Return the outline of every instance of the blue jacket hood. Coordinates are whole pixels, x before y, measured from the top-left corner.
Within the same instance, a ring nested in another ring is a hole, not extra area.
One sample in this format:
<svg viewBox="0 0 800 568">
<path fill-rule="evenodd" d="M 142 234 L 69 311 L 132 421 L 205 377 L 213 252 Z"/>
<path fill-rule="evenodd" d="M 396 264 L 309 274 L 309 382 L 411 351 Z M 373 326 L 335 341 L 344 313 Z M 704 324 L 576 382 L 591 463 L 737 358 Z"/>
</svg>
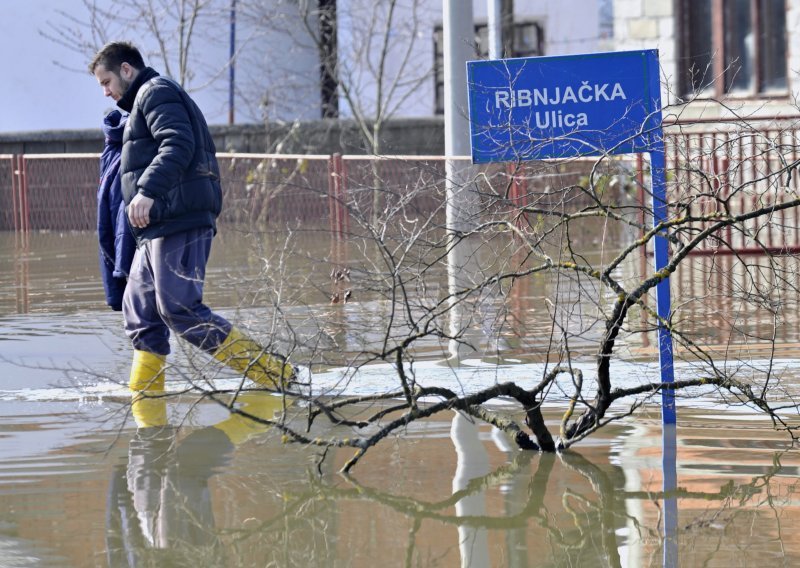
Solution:
<svg viewBox="0 0 800 568">
<path fill-rule="evenodd" d="M 122 143 L 124 128 L 127 117 L 120 110 L 114 109 L 107 114 L 104 118 L 102 126 L 102 130 L 104 135 L 105 144 L 121 145 Z"/>
</svg>

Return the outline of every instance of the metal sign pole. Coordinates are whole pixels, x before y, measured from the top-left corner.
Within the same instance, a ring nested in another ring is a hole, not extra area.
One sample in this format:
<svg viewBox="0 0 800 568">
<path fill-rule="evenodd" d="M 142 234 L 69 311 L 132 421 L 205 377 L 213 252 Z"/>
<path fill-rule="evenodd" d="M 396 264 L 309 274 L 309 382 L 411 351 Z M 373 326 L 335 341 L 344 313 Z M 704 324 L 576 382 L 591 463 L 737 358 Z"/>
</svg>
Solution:
<svg viewBox="0 0 800 568">
<path fill-rule="evenodd" d="M 669 495 L 677 488 L 677 470 L 676 463 L 677 453 L 676 412 L 674 392 L 673 388 L 662 388 L 662 463 L 664 499 L 664 517 L 663 566 L 671 568 L 678 565 L 678 543 L 677 538 L 678 512 L 677 497 Z M 673 348 L 670 328 L 664 323 L 669 321 L 671 308 L 669 277 L 664 277 L 656 286 L 657 313 L 659 318 L 658 339 L 661 381 L 666 384 L 674 383 Z M 665 174 L 665 154 L 663 140 L 660 135 L 650 154 L 652 189 L 653 222 L 655 227 L 668 219 Z M 654 243 L 654 266 L 657 274 L 669 264 L 669 251 L 668 240 L 664 234 L 657 234 Z"/>
<path fill-rule="evenodd" d="M 669 321 L 671 308 L 669 277 L 665 277 L 656 285 L 656 300 L 657 314 L 660 319 L 658 327 L 658 340 L 661 381 L 666 384 L 674 382 L 673 353 L 672 337 L 669 327 L 664 323 Z M 652 191 L 653 222 L 654 228 L 668 219 L 665 174 L 665 154 L 663 141 L 658 141 L 650 152 Z M 663 233 L 657 235 L 654 240 L 654 265 L 657 274 L 669 264 L 669 250 L 667 237 Z M 676 413 L 674 395 L 674 390 L 670 388 L 662 388 L 662 424 L 676 424 Z"/>
</svg>

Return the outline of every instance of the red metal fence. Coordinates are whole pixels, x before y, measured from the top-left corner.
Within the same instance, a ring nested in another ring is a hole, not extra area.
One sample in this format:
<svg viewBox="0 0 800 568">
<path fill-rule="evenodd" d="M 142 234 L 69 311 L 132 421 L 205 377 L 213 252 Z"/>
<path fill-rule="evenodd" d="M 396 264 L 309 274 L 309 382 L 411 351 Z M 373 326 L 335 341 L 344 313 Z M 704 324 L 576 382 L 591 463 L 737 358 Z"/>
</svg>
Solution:
<svg viewBox="0 0 800 568">
<path fill-rule="evenodd" d="M 775 204 L 797 198 L 799 186 L 796 170 L 800 156 L 798 145 L 799 128 L 796 120 L 773 118 L 736 123 L 705 121 L 688 128 L 675 126 L 667 135 L 667 172 L 671 203 L 682 205 L 670 213 L 675 217 L 710 217 L 716 214 L 736 216 L 760 209 L 768 209 Z M 759 253 L 765 250 L 792 252 L 800 251 L 800 208 L 779 209 L 772 213 L 727 227 L 702 243 L 695 252 L 710 254 L 721 253 Z M 692 224 L 693 233 L 711 226 L 712 220 Z"/>
<path fill-rule="evenodd" d="M 62 155 L 25 155 L 18 158 L 20 163 L 22 195 L 26 203 L 26 209 L 22 215 L 25 225 L 32 230 L 46 229 L 51 230 L 93 230 L 96 225 L 96 216 L 97 206 L 96 195 L 99 182 L 99 156 L 94 154 L 66 154 Z"/>
<path fill-rule="evenodd" d="M 347 232 L 353 224 L 401 208 L 405 219 L 431 219 L 443 226 L 445 194 L 445 158 L 441 156 L 394 156 L 377 158 L 367 156 L 220 154 L 219 159 L 223 182 L 225 207 L 220 222 L 262 228 L 281 228 L 306 222 L 329 223 L 332 232 Z M 797 193 L 800 187 L 791 167 L 800 159 L 797 143 L 798 128 L 791 123 L 778 127 L 774 121 L 764 128 L 720 123 L 670 126 L 666 132 L 668 181 L 673 216 L 691 216 L 724 213 L 734 215 L 769 206 Z M 0 155 L 0 230 L 95 230 L 99 156 L 94 154 L 62 154 L 58 155 Z M 493 213 L 505 208 L 511 213 L 519 204 L 551 209 L 575 208 L 590 199 L 583 188 L 595 162 L 579 161 L 475 166 L 474 176 L 482 192 L 496 196 L 491 206 Z M 800 251 L 800 210 L 793 208 L 726 228 L 698 248 L 698 252 L 754 252 L 764 250 Z M 642 204 L 646 204 L 647 168 L 643 161 L 627 157 L 606 161 L 606 179 L 617 176 L 640 180 Z M 696 222 L 684 230 L 682 237 L 688 239 L 712 221 Z"/>
<path fill-rule="evenodd" d="M 373 215 L 401 209 L 406 218 L 444 218 L 445 186 L 445 158 L 441 156 L 395 156 L 376 158 L 363 156 L 238 154 L 220 153 L 218 157 L 222 178 L 224 209 L 219 222 L 262 228 L 279 227 L 308 222 L 328 222 L 334 232 L 345 232 L 354 221 L 373 219 Z M 47 155 L 0 156 L 0 230 L 95 230 L 96 195 L 99 179 L 99 154 L 56 154 Z M 591 169 L 592 162 L 578 160 L 567 167 L 543 163 L 514 166 L 495 165 L 476 167 L 475 176 L 481 191 L 503 194 L 508 187 L 508 196 L 495 200 L 494 210 L 504 207 L 511 209 L 520 203 L 546 200 L 549 207 L 560 202 L 574 202 L 582 192 L 578 185 Z M 468 163 L 468 158 L 458 158 Z"/>
<path fill-rule="evenodd" d="M 261 226 L 278 223 L 294 223 L 327 220 L 329 215 L 330 169 L 331 156 L 325 155 L 218 154 L 222 180 L 224 209 L 220 221 L 230 223 Z"/>
<path fill-rule="evenodd" d="M 0 228 L 6 230 L 19 230 L 16 219 L 19 209 L 17 202 L 18 197 L 16 189 L 16 182 L 18 177 L 15 173 L 15 169 L 17 157 L 13 155 L 0 155 Z"/>
</svg>

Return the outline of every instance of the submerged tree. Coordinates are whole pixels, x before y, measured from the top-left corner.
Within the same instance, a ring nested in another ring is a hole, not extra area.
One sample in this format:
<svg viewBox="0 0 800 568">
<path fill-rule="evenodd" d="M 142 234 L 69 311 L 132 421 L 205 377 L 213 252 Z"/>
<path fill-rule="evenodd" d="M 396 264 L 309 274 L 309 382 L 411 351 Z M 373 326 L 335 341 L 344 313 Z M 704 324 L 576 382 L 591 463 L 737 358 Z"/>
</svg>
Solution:
<svg viewBox="0 0 800 568">
<path fill-rule="evenodd" d="M 258 290 L 256 304 L 273 306 L 265 340 L 308 371 L 286 392 L 287 410 L 279 419 L 250 418 L 280 428 L 287 443 L 354 448 L 355 454 L 342 468 L 349 471 L 374 445 L 437 413 L 455 411 L 503 430 L 521 450 L 564 451 L 609 423 L 631 415 L 669 388 L 688 401 L 699 398 L 714 404 L 752 407 L 795 439 L 797 407 L 789 379 L 793 370 L 780 367 L 775 356 L 796 339 L 798 298 L 796 249 L 800 244 L 795 171 L 798 162 L 790 126 L 737 119 L 713 127 L 681 121 L 667 127 L 669 217 L 662 225 L 652 227 L 646 168 L 627 158 L 542 162 L 480 168 L 471 180 L 481 199 L 473 229 L 453 235 L 444 229 L 443 163 L 433 160 L 382 160 L 384 207 L 375 212 L 359 188 L 374 189 L 371 160 L 350 163 L 338 204 L 348 209 L 350 233 L 330 235 L 331 255 L 324 259 L 303 257 L 301 238 L 319 239 L 320 232 L 296 228 L 281 240 L 261 236 L 264 269 L 248 289 Z M 663 384 L 658 372 L 654 330 L 659 323 L 668 327 L 675 343 L 675 383 Z M 190 388 L 225 405 L 234 414 L 249 416 L 236 402 L 237 393 L 249 387 L 244 379 L 233 392 L 194 378 Z M 675 300 L 669 321 L 660 321 L 650 298 L 656 284 L 670 277 Z M 649 249 L 657 233 L 667 234 L 672 250 L 669 265 L 657 272 L 653 269 Z M 447 287 L 447 258 L 455 248 L 463 275 L 456 290 Z M 562 416 L 557 426 L 545 421 L 544 414 L 555 410 Z M 310 175 L 295 172 L 294 183 L 313 185 Z M 209 366 L 194 369 L 194 377 L 208 378 Z M 330 280 L 335 289 L 329 298 L 322 283 Z M 341 269 L 328 274 L 331 262 Z"/>
<path fill-rule="evenodd" d="M 355 449 L 355 454 L 343 469 L 350 470 L 370 448 L 413 423 L 443 411 L 458 411 L 506 432 L 519 448 L 552 452 L 568 449 L 610 422 L 628 417 L 667 388 L 688 396 L 710 396 L 722 404 L 751 406 L 795 438 L 797 407 L 786 373 L 774 361 L 780 347 L 796 339 L 795 312 L 798 306 L 797 259 L 791 254 L 800 248 L 796 170 L 798 159 L 794 126 L 738 116 L 713 128 L 680 120 L 667 127 L 669 213 L 666 222 L 652 227 L 646 170 L 622 158 L 523 163 L 477 169 L 468 181 L 480 197 L 468 230 L 448 231 L 445 225 L 444 167 L 442 161 L 380 159 L 380 125 L 395 107 L 381 93 L 407 98 L 415 83 L 385 82 L 391 31 L 389 24 L 378 34 L 373 27 L 360 44 L 381 86 L 374 101 L 357 101 L 359 78 L 331 58 L 324 70 L 335 78 L 374 155 L 335 172 L 341 191 L 330 195 L 324 175 L 314 179 L 301 158 L 279 182 L 260 174 L 239 182 L 306 190 L 347 212 L 349 232 L 332 234 L 328 259 L 306 258 L 297 266 L 297 239 L 313 233 L 293 226 L 284 240 L 263 245 L 259 255 L 265 269 L 246 285 L 250 303 L 273 306 L 263 340 L 309 371 L 285 396 L 296 403 L 278 421 L 250 415 L 235 402 L 246 381 L 231 394 L 213 386 L 210 367 L 192 359 L 185 375 L 190 389 L 220 402 L 232 412 L 281 429 L 289 442 Z M 654 366 L 654 330 L 659 324 L 669 328 L 676 346 L 676 382 L 663 385 Z M 669 277 L 676 297 L 669 321 L 661 321 L 652 306 L 651 292 Z M 656 235 L 666 235 L 673 251 L 669 265 L 657 272 L 651 268 L 649 253 Z M 494 375 L 489 384 L 467 380 L 471 358 L 481 360 Z M 457 289 L 447 287 L 447 259 L 460 258 Z M 396 3 L 390 2 L 373 22 L 391 23 Z M 319 293 L 328 277 L 333 280 L 335 306 Z M 549 407 L 562 414 L 556 431 L 543 417 Z M 353 430 L 349 435 L 325 435 L 329 423 Z M 333 381 L 326 369 L 334 365 L 345 369 Z M 523 376 L 509 360 L 524 359 Z M 430 371 L 435 359 L 448 376 Z"/>
</svg>

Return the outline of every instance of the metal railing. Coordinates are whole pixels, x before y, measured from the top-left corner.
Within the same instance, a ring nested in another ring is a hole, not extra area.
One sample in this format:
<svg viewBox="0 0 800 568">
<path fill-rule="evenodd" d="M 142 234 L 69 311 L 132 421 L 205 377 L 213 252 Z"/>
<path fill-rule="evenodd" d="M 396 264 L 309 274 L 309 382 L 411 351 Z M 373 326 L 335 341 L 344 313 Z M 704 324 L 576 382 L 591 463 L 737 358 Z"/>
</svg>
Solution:
<svg viewBox="0 0 800 568">
<path fill-rule="evenodd" d="M 729 217 L 744 215 L 759 209 L 766 210 L 780 203 L 796 199 L 800 188 L 795 170 L 800 156 L 798 144 L 800 117 L 765 117 L 741 122 L 699 121 L 690 125 L 674 125 L 666 129 L 667 172 L 673 217 L 706 217 L 707 221 L 692 223 L 687 235 L 695 234 L 712 225 L 714 214 Z M 751 218 L 726 227 L 701 243 L 694 252 L 708 254 L 779 252 L 800 252 L 800 209 L 794 207 L 786 209 L 777 208 L 773 213 Z"/>
<path fill-rule="evenodd" d="M 328 222 L 332 231 L 342 233 L 350 230 L 352 218 L 371 219 L 374 214 L 399 209 L 406 217 L 439 216 L 444 224 L 445 156 L 394 156 L 380 157 L 329 155 L 242 154 L 219 153 L 218 157 L 222 179 L 224 207 L 219 222 L 256 228 L 283 227 L 307 222 L 320 223 Z M 96 225 L 96 195 L 99 182 L 99 154 L 55 154 L 51 155 L 0 155 L 0 230 L 30 231 L 45 230 L 94 230 Z M 498 193 L 509 187 L 508 195 L 493 200 L 492 210 L 511 209 L 529 201 L 553 203 L 580 200 L 581 190 L 576 186 L 591 170 L 591 161 L 578 159 L 568 167 L 544 164 L 512 166 L 496 165 L 476 167 L 475 174 L 481 191 Z M 456 158 L 468 162 L 469 157 Z"/>
<path fill-rule="evenodd" d="M 262 228 L 281 228 L 306 222 L 327 223 L 335 234 L 350 231 L 354 218 L 371 219 L 376 214 L 401 208 L 406 217 L 439 216 L 444 224 L 445 156 L 367 156 L 250 154 L 219 153 L 225 206 L 219 222 Z M 797 145 L 798 127 L 794 121 L 778 123 L 774 119 L 761 125 L 703 121 L 690 125 L 676 124 L 666 127 L 667 179 L 673 216 L 691 217 L 718 214 L 738 215 L 795 197 L 800 188 L 793 170 L 800 156 Z M 99 154 L 60 154 L 56 155 L 0 155 L 0 230 L 95 230 Z M 490 210 L 511 212 L 523 205 L 552 208 L 576 207 L 588 200 L 583 190 L 594 163 L 591 159 L 566 162 L 473 166 L 481 191 L 495 196 Z M 800 252 L 800 210 L 793 207 L 727 227 L 698 247 L 696 253 L 713 253 L 773 251 Z M 606 173 L 638 180 L 640 205 L 647 206 L 647 164 L 638 156 L 606 161 Z M 714 221 L 692 222 L 682 230 L 687 240 Z"/>
</svg>

